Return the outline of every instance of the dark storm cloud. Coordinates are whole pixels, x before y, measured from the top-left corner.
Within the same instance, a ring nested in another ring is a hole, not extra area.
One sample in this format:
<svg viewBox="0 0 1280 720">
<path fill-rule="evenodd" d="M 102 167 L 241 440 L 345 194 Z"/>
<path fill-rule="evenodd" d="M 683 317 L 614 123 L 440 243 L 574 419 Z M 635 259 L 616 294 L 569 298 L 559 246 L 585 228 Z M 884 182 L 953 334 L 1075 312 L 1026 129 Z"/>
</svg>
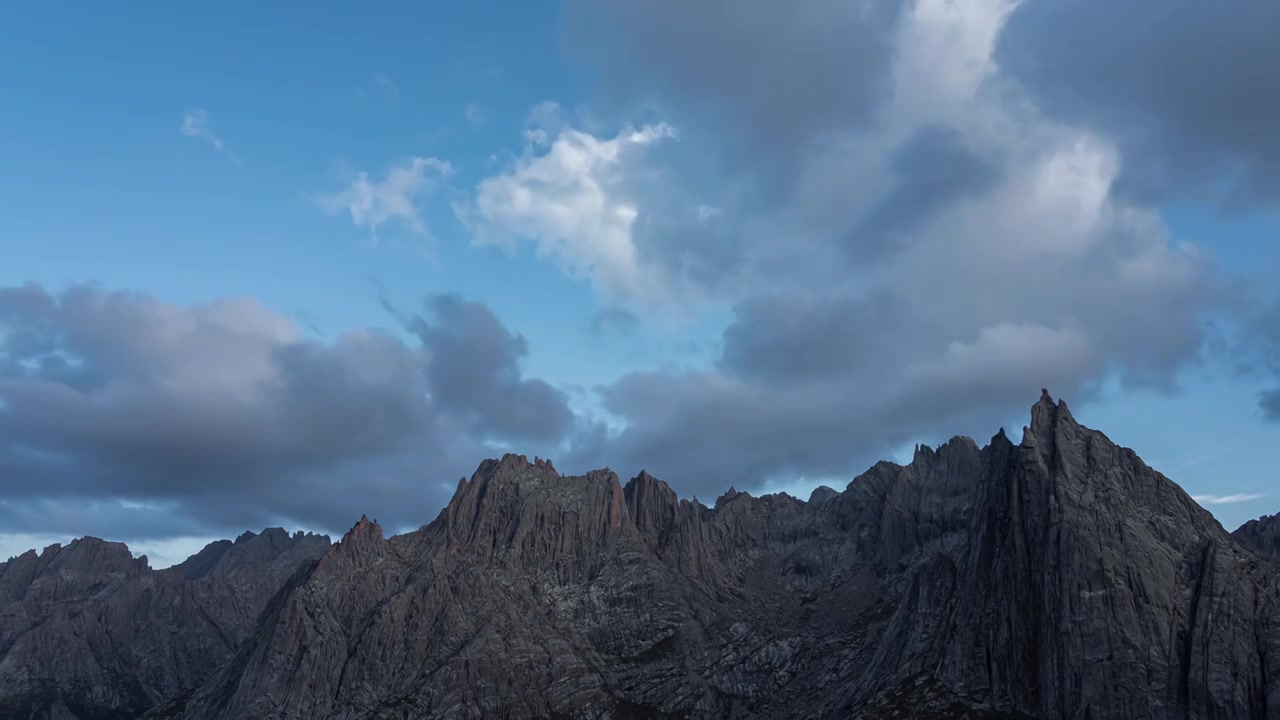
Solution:
<svg viewBox="0 0 1280 720">
<path fill-rule="evenodd" d="M 1241 359 L 1242 370 L 1249 376 L 1262 379 L 1264 383 L 1280 385 L 1280 301 L 1276 301 L 1259 314 L 1246 328 L 1242 342 L 1234 349 L 1234 356 Z M 1280 422 L 1280 387 L 1264 390 L 1258 394 L 1258 403 L 1264 417 L 1269 421 Z"/>
<path fill-rule="evenodd" d="M 90 536 L 110 538 L 154 538 L 214 535 L 227 532 L 225 527 L 207 524 L 203 518 L 195 518 L 171 511 L 172 505 L 142 506 L 117 502 L 74 498 L 33 498 L 18 500 L 0 500 L 0 525 L 6 532 L 29 531 L 51 536 Z M 126 528 L 128 535 L 121 534 Z"/>
<path fill-rule="evenodd" d="M 687 192 L 672 192 L 671 181 L 667 179 L 669 198 L 677 198 L 676 202 L 663 198 L 663 193 L 650 194 L 650 204 L 632 226 L 638 260 L 659 270 L 664 275 L 695 287 L 716 291 L 728 285 L 748 262 L 748 251 L 734 227 L 709 208 L 702 208 L 703 216 L 697 218 L 697 211 L 683 214 L 677 203 L 698 195 L 698 190 L 690 187 Z"/>
<path fill-rule="evenodd" d="M 447 295 L 435 297 L 428 302 L 429 317 L 412 324 L 413 329 L 431 353 L 428 380 L 431 397 L 442 410 L 466 419 L 478 435 L 550 443 L 558 442 L 572 428 L 574 421 L 564 393 L 540 380 L 523 378 L 518 363 L 529 352 L 525 338 L 507 330 L 487 306 Z"/>
<path fill-rule="evenodd" d="M 822 141 L 827 133 L 870 122 L 888 86 L 891 29 L 904 4 L 897 2 L 849 2 L 830 0 L 800 3 L 772 0 L 745 3 L 733 0 L 606 2 L 567 0 L 562 6 L 570 54 L 593 67 L 601 92 L 628 106 L 655 100 L 663 108 L 689 109 L 728 134 L 720 135 L 718 147 L 728 150 L 731 163 L 752 169 L 765 158 L 777 176 L 764 179 L 772 189 L 787 188 L 786 178 L 808 146 Z"/>
<path fill-rule="evenodd" d="M 135 538 L 234 530 L 287 522 L 338 531 L 365 510 L 395 526 L 422 524 L 436 513 L 458 476 L 506 442 L 551 448 L 565 438 L 574 421 L 562 392 L 521 374 L 519 363 L 526 351 L 524 339 L 509 332 L 486 307 L 451 297 L 431 298 L 423 315 L 410 318 L 421 344 L 408 344 L 399 336 L 372 330 L 349 332 L 328 343 L 302 336 L 291 321 L 243 298 L 185 307 L 143 296 L 80 286 L 56 295 L 32 285 L 0 289 L 0 517 L 10 532 L 88 532 Z"/>
<path fill-rule="evenodd" d="M 984 273 L 956 261 L 955 272 L 967 280 L 947 288 L 945 275 L 904 278 L 897 292 L 856 295 L 835 292 L 805 296 L 761 295 L 740 303 L 723 337 L 723 350 L 712 371 L 662 370 L 631 374 L 597 391 L 606 410 L 627 423 L 618 433 L 598 435 L 577 447 L 576 466 L 608 464 L 616 468 L 646 468 L 685 493 L 713 496 L 729 485 L 753 489 L 798 478 L 846 480 L 904 444 L 967 434 L 983 440 L 1012 418 L 1022 417 L 1043 386 L 1076 404 L 1096 397 L 1103 378 L 1118 375 L 1124 382 L 1165 388 L 1173 373 L 1196 359 L 1201 337 L 1193 309 L 1205 294 L 1195 276 L 1150 288 L 1119 284 L 1113 267 L 1100 254 L 1080 261 L 1091 270 L 1048 277 L 1031 272 L 991 268 Z M 1021 306 L 990 309 L 986 304 L 1016 297 Z M 969 289 L 982 285 L 985 296 Z"/>
<path fill-rule="evenodd" d="M 834 295 L 805 299 L 801 295 L 777 295 L 751 297 L 736 308 L 735 319 L 724 332 L 724 343 L 720 366 L 725 371 L 739 377 L 765 382 L 787 383 L 800 379 L 812 380 L 879 373 L 886 356 L 884 345 L 891 341 L 895 327 L 899 327 L 904 319 L 902 304 L 898 298 L 888 295 L 864 297 Z"/>
<path fill-rule="evenodd" d="M 942 126 L 930 126 L 917 131 L 893 152 L 889 162 L 893 177 L 891 188 L 858 222 L 845 245 L 854 257 L 862 259 L 889 252 L 911 231 L 917 229 L 952 203 L 966 198 L 979 196 L 988 191 L 999 178 L 1001 170 L 994 162 L 976 154 L 956 130 Z"/>
<path fill-rule="evenodd" d="M 718 371 L 657 371 L 631 374 L 600 391 L 605 408 L 628 423 L 623 431 L 579 447 L 581 465 L 609 460 L 616 467 L 645 467 L 685 493 L 713 496 L 730 485 L 758 489 L 772 480 L 839 477 L 850 478 L 903 443 L 966 432 L 982 439 L 1035 400 L 1042 385 L 1079 402 L 1093 395 L 1092 379 L 1102 370 L 1100 356 L 1072 333 L 1034 326 L 1000 326 L 980 331 L 966 343 L 948 343 L 942 333 L 932 337 L 921 330 L 930 324 L 912 315 L 909 303 L 885 297 L 862 301 L 846 298 L 826 304 L 748 303 L 738 308 L 736 321 L 728 328 Z"/>
<path fill-rule="evenodd" d="M 1151 4 L 1103 0 L 1033 0 L 1019 5 L 1002 36 L 998 61 L 1051 113 L 1066 120 L 1083 123 L 1120 140 L 1126 158 L 1125 190 L 1145 200 L 1159 201 L 1172 197 L 1221 199 L 1232 205 L 1280 202 L 1280 97 L 1274 72 L 1280 65 L 1280 3 L 1248 0 L 1222 3 L 1199 0 L 1172 0 Z"/>
<path fill-rule="evenodd" d="M 1259 405 L 1263 412 L 1265 418 L 1271 421 L 1280 422 L 1280 390 L 1263 391 L 1259 395 Z"/>
</svg>

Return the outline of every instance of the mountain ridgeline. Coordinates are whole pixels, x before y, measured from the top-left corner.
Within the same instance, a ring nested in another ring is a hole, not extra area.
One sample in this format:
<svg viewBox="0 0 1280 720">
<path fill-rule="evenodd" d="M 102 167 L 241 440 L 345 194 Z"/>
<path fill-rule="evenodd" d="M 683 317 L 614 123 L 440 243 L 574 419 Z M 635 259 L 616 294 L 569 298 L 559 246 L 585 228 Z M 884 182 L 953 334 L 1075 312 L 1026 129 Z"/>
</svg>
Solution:
<svg viewBox="0 0 1280 720">
<path fill-rule="evenodd" d="M 665 483 L 643 472 L 624 484 L 608 469 L 565 478 L 549 462 L 512 455 L 484 462 L 433 521 L 417 531 L 388 538 L 365 517 L 339 540 L 273 530 L 211 545 L 178 567 L 156 571 L 119 544 L 86 538 L 0 563 L 0 718 L 106 720 L 513 718 L 865 718 L 1105 720 L 1280 720 L 1280 520 L 1265 517 L 1229 534 L 1179 487 L 1099 432 L 1085 428 L 1045 392 L 1017 444 L 1001 431 L 984 448 L 965 437 L 918 451 L 907 466 L 880 462 L 839 492 L 821 488 L 808 500 L 730 491 L 710 507 L 679 498 Z"/>
</svg>

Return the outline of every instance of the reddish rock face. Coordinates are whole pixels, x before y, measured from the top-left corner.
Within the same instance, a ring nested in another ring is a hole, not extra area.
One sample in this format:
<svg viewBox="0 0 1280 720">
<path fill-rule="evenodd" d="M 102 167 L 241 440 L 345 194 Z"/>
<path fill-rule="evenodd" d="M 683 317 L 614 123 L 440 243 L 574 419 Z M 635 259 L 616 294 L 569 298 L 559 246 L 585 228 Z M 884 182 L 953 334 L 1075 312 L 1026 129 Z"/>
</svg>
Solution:
<svg viewBox="0 0 1280 720">
<path fill-rule="evenodd" d="M 607 469 L 565 478 L 547 461 L 514 455 L 483 462 L 431 524 L 390 539 L 364 517 L 335 545 L 264 535 L 215 544 L 172 571 L 153 572 L 121 547 L 95 541 L 23 555 L 0 568 L 0 717 L 44 717 L 67 708 L 83 717 L 122 717 L 151 707 L 150 716 L 204 720 L 271 718 L 565 717 L 584 718 L 1036 718 L 1260 720 L 1280 715 L 1280 570 L 1263 559 L 1274 523 L 1259 521 L 1230 536 L 1178 487 L 1097 432 L 1084 427 L 1045 393 L 1017 445 L 1000 432 L 984 448 L 965 437 L 917 451 L 910 465 L 879 463 L 839 492 L 816 493 L 810 501 L 729 491 L 711 508 L 679 498 L 666 484 L 643 471 L 624 485 Z"/>
</svg>

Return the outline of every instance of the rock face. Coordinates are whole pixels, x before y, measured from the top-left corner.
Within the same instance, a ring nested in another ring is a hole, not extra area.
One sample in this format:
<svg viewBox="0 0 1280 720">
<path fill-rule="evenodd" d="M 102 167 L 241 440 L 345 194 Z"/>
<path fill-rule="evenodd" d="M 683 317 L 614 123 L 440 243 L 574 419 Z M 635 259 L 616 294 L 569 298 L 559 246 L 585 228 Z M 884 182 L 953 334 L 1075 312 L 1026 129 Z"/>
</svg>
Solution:
<svg viewBox="0 0 1280 720">
<path fill-rule="evenodd" d="M 822 485 L 814 489 L 811 493 L 809 499 L 809 503 L 821 503 L 838 497 L 840 493 L 834 489 L 826 485 Z"/>
<path fill-rule="evenodd" d="M 134 718 L 163 701 L 188 694 L 224 665 L 250 633 L 269 599 L 300 566 L 316 561 L 329 546 L 328 538 L 311 534 L 290 536 L 280 529 L 269 529 L 258 535 L 247 533 L 234 542 L 213 543 L 181 565 L 161 571 L 150 569 L 145 557 L 134 559 L 125 545 L 88 537 L 46 548 L 41 554 L 30 551 L 0 566 L 0 718 L 79 718 L 83 720 Z"/>
<path fill-rule="evenodd" d="M 1247 522 L 1231 534 L 1237 541 L 1280 567 L 1280 514 L 1262 517 Z"/>
<path fill-rule="evenodd" d="M 1017 445 L 1000 431 L 985 448 L 963 437 L 935 449 L 920 447 L 908 466 L 880 463 L 825 501 L 728 491 L 711 508 L 679 498 L 666 484 L 644 472 L 624 484 L 608 469 L 564 478 L 548 463 L 513 455 L 483 463 L 432 524 L 390 539 L 365 517 L 338 542 L 286 574 L 249 627 L 234 613 L 190 626 L 232 628 L 207 663 L 177 672 L 173 657 L 194 657 L 189 645 L 151 639 L 126 659 L 113 632 L 100 641 L 32 646 L 50 658 L 41 692 L 79 698 L 134 693 L 133 708 L 151 702 L 149 717 L 191 720 L 315 718 L 973 718 L 1261 720 L 1280 717 L 1280 571 L 1240 543 L 1174 484 L 1044 395 Z M 224 583 L 218 571 L 238 546 L 215 544 L 163 577 L 178 587 Z M 9 650 L 0 669 L 0 698 L 35 677 Z M 94 672 L 103 657 L 148 681 L 140 692 Z M 121 588 L 160 575 L 127 558 L 113 571 Z M 0 568 L 0 588 L 33 586 L 30 569 Z M 154 593 L 150 613 L 169 619 L 185 604 Z M 46 554 L 19 557 L 23 567 L 52 564 Z M 67 717 L 89 717 L 61 699 Z M 52 717 L 40 710 L 0 717 Z"/>
</svg>

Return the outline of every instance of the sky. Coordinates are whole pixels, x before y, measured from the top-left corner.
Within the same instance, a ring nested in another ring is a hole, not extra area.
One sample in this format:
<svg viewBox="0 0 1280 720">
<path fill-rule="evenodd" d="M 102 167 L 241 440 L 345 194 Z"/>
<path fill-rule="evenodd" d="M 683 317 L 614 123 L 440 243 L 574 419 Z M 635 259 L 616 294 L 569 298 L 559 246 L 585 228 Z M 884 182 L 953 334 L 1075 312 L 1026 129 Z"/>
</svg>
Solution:
<svg viewBox="0 0 1280 720">
<path fill-rule="evenodd" d="M 179 561 L 211 540 L 270 525 L 340 534 L 365 512 L 396 533 L 429 523 L 481 460 L 509 451 L 552 458 L 562 473 L 609 466 L 625 479 L 645 469 L 707 503 L 729 488 L 804 496 L 819 483 L 841 488 L 878 459 L 909 460 L 913 445 L 1020 430 L 1042 387 L 1184 487 L 1229 528 L 1280 507 L 1272 453 L 1280 437 L 1280 100 L 1271 73 L 1280 63 L 1280 5 L 1258 1 L 1118 3 L 1095 0 L 774 0 L 493 2 L 428 3 L 6 4 L 0 13 L 0 295 L 0 558 L 86 534 L 125 541 L 159 567 Z"/>
</svg>

